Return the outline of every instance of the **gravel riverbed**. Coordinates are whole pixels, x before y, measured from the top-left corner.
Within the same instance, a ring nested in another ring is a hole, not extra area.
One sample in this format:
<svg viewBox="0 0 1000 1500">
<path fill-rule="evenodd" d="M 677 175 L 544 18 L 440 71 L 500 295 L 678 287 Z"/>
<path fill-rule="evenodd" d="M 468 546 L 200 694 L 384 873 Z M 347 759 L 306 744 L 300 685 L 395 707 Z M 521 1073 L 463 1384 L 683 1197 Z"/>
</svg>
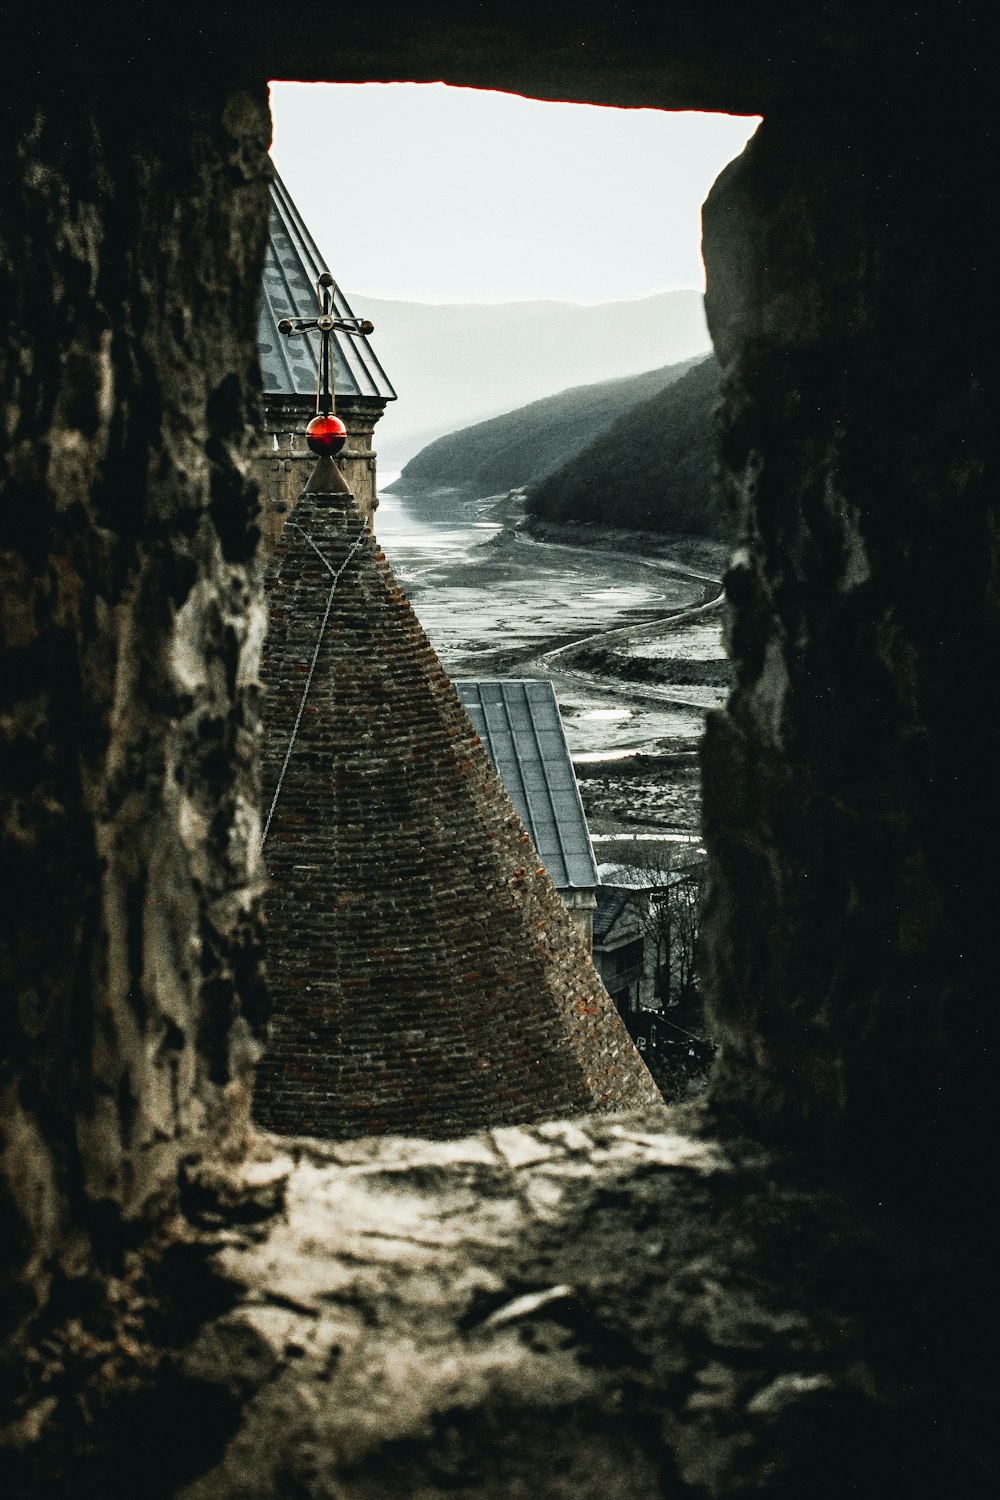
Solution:
<svg viewBox="0 0 1000 1500">
<path fill-rule="evenodd" d="M 517 496 L 460 502 L 385 495 L 375 518 L 379 541 L 450 675 L 483 678 L 546 677 L 554 683 L 592 832 L 642 831 L 696 834 L 700 831 L 700 781 L 697 752 L 706 710 L 724 701 L 728 682 L 721 606 L 703 608 L 717 592 L 726 553 L 721 545 L 694 540 L 570 527 L 529 536 Z"/>
</svg>

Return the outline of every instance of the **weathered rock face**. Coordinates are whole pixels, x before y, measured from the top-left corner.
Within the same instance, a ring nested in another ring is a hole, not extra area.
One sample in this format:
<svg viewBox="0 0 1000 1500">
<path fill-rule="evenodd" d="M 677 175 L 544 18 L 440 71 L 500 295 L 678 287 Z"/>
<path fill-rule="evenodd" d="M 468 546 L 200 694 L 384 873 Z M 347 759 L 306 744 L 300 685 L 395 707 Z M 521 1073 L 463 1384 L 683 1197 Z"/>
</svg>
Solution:
<svg viewBox="0 0 1000 1500">
<path fill-rule="evenodd" d="M 7 1284 L 1 1320 L 6 1333 L 32 1311 L 55 1265 L 75 1273 L 122 1243 L 121 1220 L 140 1220 L 176 1206 L 181 1167 L 242 1129 L 263 1004 L 255 834 L 258 827 L 258 655 L 264 624 L 255 554 L 258 534 L 243 458 L 255 424 L 256 354 L 252 337 L 266 213 L 264 93 L 193 82 L 184 97 L 151 88 L 141 112 L 118 108 L 113 86 L 88 99 L 70 83 L 51 110 L 8 98 L 17 127 L 6 143 L 21 172 L 0 219 L 0 296 L 11 327 L 0 353 L 4 429 L 0 734 L 2 738 L 3 1042 L 0 1178 Z"/>
<path fill-rule="evenodd" d="M 709 322 L 725 375 L 721 427 L 723 489 L 741 538 L 728 575 L 736 685 L 728 712 L 711 720 L 704 756 L 704 793 L 712 888 L 704 946 L 723 1061 L 715 1096 L 810 1152 L 821 1141 L 876 1178 L 947 1158 L 951 1131 L 970 1128 L 988 1099 L 988 1044 L 995 1039 L 992 928 L 985 871 L 996 861 L 999 716 L 994 662 L 1000 642 L 996 493 L 985 482 L 988 453 L 981 246 L 986 235 L 977 186 L 960 163 L 974 124 L 958 115 L 945 126 L 905 128 L 880 115 L 848 121 L 771 119 L 715 186 L 704 215 Z M 960 205 L 964 227 L 958 244 L 951 217 Z"/>
<path fill-rule="evenodd" d="M 644 1114 L 498 1129 L 449 1143 L 394 1138 L 353 1141 L 261 1140 L 240 1170 L 201 1185 L 202 1243 L 171 1248 L 147 1292 L 179 1297 L 169 1344 L 143 1386 L 101 1394 L 99 1372 L 73 1349 L 84 1376 L 85 1446 L 68 1467 L 58 1432 L 9 1477 L 11 1500 L 87 1496 L 132 1500 L 139 1485 L 156 1500 L 395 1500 L 540 1496 L 541 1500 L 706 1500 L 761 1494 L 776 1500 L 880 1500 L 901 1493 L 924 1500 L 992 1494 L 980 1444 L 988 1423 L 989 1375 L 949 1347 L 956 1292 L 897 1224 L 879 1222 L 830 1190 L 787 1176 L 765 1153 L 735 1154 L 698 1132 L 698 1119 L 676 1112 L 654 1126 Z M 943 1390 L 929 1376 L 946 1366 Z"/>
</svg>

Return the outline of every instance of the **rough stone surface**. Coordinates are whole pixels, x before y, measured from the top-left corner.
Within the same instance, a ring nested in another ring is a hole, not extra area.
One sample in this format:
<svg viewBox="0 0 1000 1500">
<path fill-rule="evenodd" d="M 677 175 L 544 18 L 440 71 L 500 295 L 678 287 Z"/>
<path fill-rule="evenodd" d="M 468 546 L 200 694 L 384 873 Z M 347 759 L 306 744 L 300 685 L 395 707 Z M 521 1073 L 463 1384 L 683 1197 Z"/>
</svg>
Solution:
<svg viewBox="0 0 1000 1500">
<path fill-rule="evenodd" d="M 8 1334 L 43 1300 L 54 1270 L 75 1276 L 117 1245 L 122 1225 L 176 1206 L 183 1166 L 240 1133 L 247 1120 L 249 1076 L 263 1019 L 258 867 L 258 656 L 263 626 L 255 512 L 243 469 L 254 426 L 255 349 L 241 331 L 255 315 L 266 199 L 264 90 L 244 94 L 227 83 L 193 85 L 183 102 L 152 96 L 138 122 L 108 94 L 98 104 L 68 82 L 60 111 L 9 100 L 7 149 L 21 176 L 0 210 L 0 295 L 9 330 L 0 351 L 3 433 L 0 617 L 0 741 L 3 899 L 0 1193 L 5 1263 L 0 1326 Z M 218 304 L 219 320 L 194 315 Z"/>
<path fill-rule="evenodd" d="M 739 537 L 727 578 L 736 684 L 726 712 L 711 717 L 704 755 L 704 816 L 711 894 L 702 937 L 714 1034 L 724 1044 L 715 1098 L 735 1101 L 747 1119 L 849 1162 L 882 1196 L 886 1179 L 905 1176 L 902 1141 L 925 1191 L 937 1181 L 975 1192 L 956 1167 L 970 1114 L 990 1129 L 997 1008 L 981 1002 L 996 986 L 991 880 L 1000 830 L 996 767 L 1000 753 L 997 673 L 983 668 L 1000 650 L 1000 552 L 996 486 L 988 477 L 993 440 L 980 245 L 988 235 L 976 185 L 962 163 L 961 134 L 975 125 L 957 112 L 950 132 L 901 125 L 880 113 L 831 126 L 828 119 L 767 120 L 745 153 L 718 181 L 704 211 L 709 323 L 723 370 L 720 477 Z M 948 205 L 961 202 L 968 255 L 956 258 Z"/>
<path fill-rule="evenodd" d="M 447 1143 L 395 1138 L 334 1143 L 263 1137 L 236 1178 L 220 1173 L 200 1183 L 202 1265 L 190 1244 L 173 1244 L 143 1290 L 152 1300 L 183 1287 L 189 1317 L 151 1367 L 133 1342 L 124 1393 L 102 1399 L 99 1372 L 62 1329 L 48 1343 L 65 1365 L 47 1389 L 78 1391 L 89 1445 L 66 1484 L 57 1450 L 48 1445 L 12 1477 L 11 1498 L 92 1494 L 122 1500 L 137 1493 L 188 1500 L 441 1500 L 456 1493 L 477 1500 L 703 1500 L 752 1494 L 791 1500 L 883 1500 L 889 1496 L 988 1495 L 990 1468 L 977 1438 L 989 1401 L 984 1358 L 953 1363 L 951 1316 L 957 1297 L 921 1234 L 885 1216 L 878 1221 L 774 1158 L 706 1138 L 698 1115 L 676 1113 L 652 1125 L 647 1116 L 610 1116 L 490 1132 Z M 948 1388 L 934 1389 L 926 1374 L 948 1361 Z"/>
<path fill-rule="evenodd" d="M 506 90 L 545 99 L 569 99 L 610 105 L 750 113 L 821 107 L 833 133 L 846 99 L 853 110 L 870 99 L 911 109 L 983 89 L 970 63 L 988 43 L 987 12 L 979 5 L 943 8 L 926 0 L 888 0 L 877 11 L 855 0 L 796 10 L 783 0 L 706 0 L 696 7 L 626 6 L 592 2 L 543 9 L 524 0 L 470 8 L 463 0 L 430 0 L 418 10 L 386 0 L 376 28 L 365 10 L 345 10 L 329 33 L 318 33 L 306 15 L 286 14 L 278 28 L 263 0 L 248 0 L 238 36 L 229 28 L 217 39 L 208 27 L 207 45 L 216 45 L 221 59 L 236 47 L 270 76 L 308 80 L 409 80 Z"/>
<path fill-rule="evenodd" d="M 450 1136 L 481 1125 L 522 1123 L 558 1113 L 657 1105 L 659 1096 L 449 679 L 350 495 L 311 494 L 307 486 L 268 565 L 270 624 L 262 668 L 267 694 L 264 784 L 267 815 L 269 970 L 275 1011 L 267 1053 L 258 1071 L 255 1110 L 268 1128 L 330 1137 L 391 1131 Z M 303 692 L 317 647 L 315 670 L 300 718 Z"/>
</svg>

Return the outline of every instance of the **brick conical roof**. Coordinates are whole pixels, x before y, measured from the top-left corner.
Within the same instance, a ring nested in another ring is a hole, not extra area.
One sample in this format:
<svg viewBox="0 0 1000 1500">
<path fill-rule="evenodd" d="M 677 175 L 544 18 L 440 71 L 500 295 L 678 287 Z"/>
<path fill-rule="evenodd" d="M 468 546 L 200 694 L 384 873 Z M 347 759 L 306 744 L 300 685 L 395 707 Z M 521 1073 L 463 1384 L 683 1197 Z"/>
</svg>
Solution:
<svg viewBox="0 0 1000 1500">
<path fill-rule="evenodd" d="M 272 1041 L 258 1077 L 257 1116 L 275 1130 L 334 1137 L 391 1131 L 447 1136 L 478 1126 L 520 1123 L 551 1116 L 660 1103 L 657 1093 L 444 670 L 349 494 L 311 494 L 308 486 L 278 543 L 269 572 L 270 623 L 263 669 L 266 693 L 265 809 L 279 780 L 316 647 L 315 668 L 267 834 L 263 855 L 270 874 L 269 963 L 275 1010 Z"/>
</svg>

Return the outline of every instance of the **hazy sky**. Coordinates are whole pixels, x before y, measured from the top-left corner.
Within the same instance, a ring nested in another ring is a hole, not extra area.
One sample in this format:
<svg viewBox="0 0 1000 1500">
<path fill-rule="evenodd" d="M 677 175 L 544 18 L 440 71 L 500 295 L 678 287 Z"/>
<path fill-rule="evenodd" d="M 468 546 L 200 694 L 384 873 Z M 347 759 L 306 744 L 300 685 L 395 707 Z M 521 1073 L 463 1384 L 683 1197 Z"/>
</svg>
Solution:
<svg viewBox="0 0 1000 1500">
<path fill-rule="evenodd" d="M 542 102 L 494 92 L 413 83 L 347 85 L 272 83 L 273 160 L 339 283 L 353 293 L 432 302 L 493 302 L 546 298 L 591 303 L 639 297 L 666 290 L 705 285 L 700 250 L 700 206 L 722 166 L 739 154 L 758 123 L 754 118 Z"/>
</svg>

